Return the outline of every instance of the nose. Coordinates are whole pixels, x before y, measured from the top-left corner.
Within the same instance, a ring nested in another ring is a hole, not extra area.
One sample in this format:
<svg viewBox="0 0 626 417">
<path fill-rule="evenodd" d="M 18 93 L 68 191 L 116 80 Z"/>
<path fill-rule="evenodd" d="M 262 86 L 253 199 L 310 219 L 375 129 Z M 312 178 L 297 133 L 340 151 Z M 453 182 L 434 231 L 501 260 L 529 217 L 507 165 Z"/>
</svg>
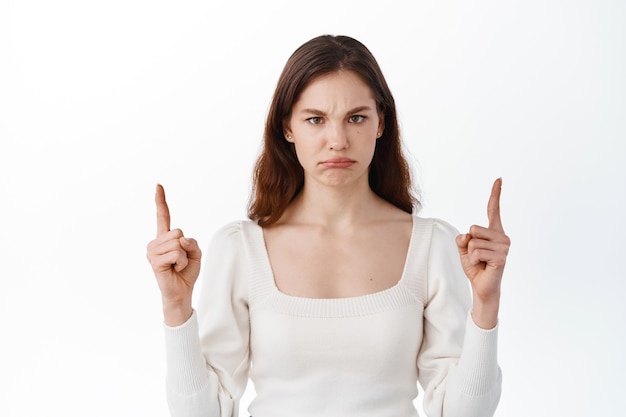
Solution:
<svg viewBox="0 0 626 417">
<path fill-rule="evenodd" d="M 329 127 L 328 136 L 328 140 L 329 148 L 335 150 L 343 150 L 349 148 L 349 142 L 346 130 L 342 124 L 335 124 Z"/>
</svg>

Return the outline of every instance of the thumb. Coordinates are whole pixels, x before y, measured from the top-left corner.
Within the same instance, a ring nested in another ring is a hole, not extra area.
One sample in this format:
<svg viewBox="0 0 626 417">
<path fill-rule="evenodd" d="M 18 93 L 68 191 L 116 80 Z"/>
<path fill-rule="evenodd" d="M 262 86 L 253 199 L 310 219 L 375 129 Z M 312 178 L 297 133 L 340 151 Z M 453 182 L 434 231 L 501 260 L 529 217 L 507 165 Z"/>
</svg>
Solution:
<svg viewBox="0 0 626 417">
<path fill-rule="evenodd" d="M 192 238 L 182 237 L 179 239 L 182 247 L 187 253 L 188 260 L 200 261 L 202 253 L 200 249 L 196 240 Z"/>
</svg>

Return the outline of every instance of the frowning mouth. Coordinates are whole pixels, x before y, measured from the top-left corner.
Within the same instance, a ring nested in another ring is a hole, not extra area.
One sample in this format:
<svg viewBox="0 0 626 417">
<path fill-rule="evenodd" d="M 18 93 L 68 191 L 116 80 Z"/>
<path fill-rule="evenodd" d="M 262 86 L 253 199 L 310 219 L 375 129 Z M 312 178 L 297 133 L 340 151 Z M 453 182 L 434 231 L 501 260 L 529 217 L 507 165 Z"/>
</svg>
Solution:
<svg viewBox="0 0 626 417">
<path fill-rule="evenodd" d="M 348 158 L 343 157 L 340 157 L 336 158 L 332 158 L 324 161 L 320 163 L 322 165 L 329 168 L 346 168 L 351 166 L 356 163 L 356 161 Z"/>
</svg>

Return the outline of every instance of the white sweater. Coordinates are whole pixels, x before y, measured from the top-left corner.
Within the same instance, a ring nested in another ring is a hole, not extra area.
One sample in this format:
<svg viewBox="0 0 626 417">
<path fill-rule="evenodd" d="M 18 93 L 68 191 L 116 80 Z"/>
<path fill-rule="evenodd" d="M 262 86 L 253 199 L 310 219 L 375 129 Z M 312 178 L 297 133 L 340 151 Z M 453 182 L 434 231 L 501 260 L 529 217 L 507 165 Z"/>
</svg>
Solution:
<svg viewBox="0 0 626 417">
<path fill-rule="evenodd" d="M 417 382 L 424 388 L 424 409 L 429 417 L 492 417 L 500 397 L 501 376 L 497 361 L 497 329 L 482 330 L 473 323 L 468 312 L 471 305 L 469 283 L 462 270 L 454 241 L 457 231 L 444 221 L 413 216 L 413 230 L 402 277 L 393 288 L 365 296 L 333 299 L 314 299 L 289 296 L 279 291 L 274 282 L 261 227 L 250 221 L 231 223 L 218 231 L 205 255 L 197 310 L 184 325 L 165 328 L 168 402 L 173 417 L 237 417 L 239 400 L 250 377 L 257 395 L 247 411 L 254 417 L 417 417 L 413 402 L 418 393 Z"/>
</svg>

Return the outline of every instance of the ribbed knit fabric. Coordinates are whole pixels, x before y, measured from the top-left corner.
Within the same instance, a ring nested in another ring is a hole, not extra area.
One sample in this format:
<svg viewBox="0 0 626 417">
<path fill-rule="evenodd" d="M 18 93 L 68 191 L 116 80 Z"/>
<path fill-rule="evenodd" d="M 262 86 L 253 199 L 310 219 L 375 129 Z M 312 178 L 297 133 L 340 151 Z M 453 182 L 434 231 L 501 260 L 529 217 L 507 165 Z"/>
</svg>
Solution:
<svg viewBox="0 0 626 417">
<path fill-rule="evenodd" d="M 480 330 L 469 317 L 470 297 L 469 284 L 461 269 L 454 241 L 457 231 L 444 221 L 414 217 L 412 234 L 402 277 L 397 284 L 386 290 L 363 296 L 334 299 L 317 299 L 289 296 L 279 291 L 275 284 L 261 229 L 256 223 L 246 221 L 229 224 L 217 232 L 205 256 L 197 313 L 185 324 L 176 328 L 165 327 L 168 368 L 168 399 L 172 415 L 237 417 L 238 403 L 250 376 L 257 394 L 248 411 L 255 417 L 307 416 L 412 417 L 418 416 L 413 404 L 419 382 L 424 390 L 424 408 L 430 417 L 487 417 L 492 415 L 499 400 L 501 380 L 497 359 L 497 330 Z"/>
<path fill-rule="evenodd" d="M 165 325 L 167 337 L 175 339 L 178 343 L 168 343 L 166 353 L 166 363 L 170 369 L 167 369 L 169 377 L 168 383 L 181 395 L 192 395 L 201 390 L 207 383 L 207 374 L 205 370 L 206 363 L 200 347 L 199 339 L 195 338 L 184 337 L 188 334 L 199 334 L 198 324 L 194 313 L 194 320 L 189 319 L 184 325 L 176 327 L 170 327 Z"/>
</svg>

